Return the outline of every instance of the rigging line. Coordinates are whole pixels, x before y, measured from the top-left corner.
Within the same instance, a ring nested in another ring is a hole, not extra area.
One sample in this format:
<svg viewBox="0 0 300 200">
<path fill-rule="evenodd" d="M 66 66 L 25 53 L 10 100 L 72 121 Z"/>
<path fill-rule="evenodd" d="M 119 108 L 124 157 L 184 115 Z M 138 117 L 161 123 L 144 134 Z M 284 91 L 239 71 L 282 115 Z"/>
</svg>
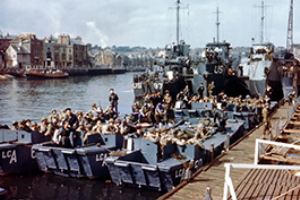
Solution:
<svg viewBox="0 0 300 200">
<path fill-rule="evenodd" d="M 284 193 L 280 194 L 280 195 L 273 198 L 270 200 L 276 200 L 282 197 L 295 190 L 299 188 L 300 188 L 300 185 L 298 185 L 294 187 Z"/>
</svg>

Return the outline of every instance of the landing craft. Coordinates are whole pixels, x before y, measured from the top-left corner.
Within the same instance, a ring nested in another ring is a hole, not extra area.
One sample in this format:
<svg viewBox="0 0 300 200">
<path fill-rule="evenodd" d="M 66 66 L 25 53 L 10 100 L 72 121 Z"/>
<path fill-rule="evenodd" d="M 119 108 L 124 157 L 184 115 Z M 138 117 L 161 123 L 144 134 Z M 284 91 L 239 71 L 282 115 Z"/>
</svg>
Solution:
<svg viewBox="0 0 300 200">
<path fill-rule="evenodd" d="M 232 53 L 232 49 L 231 44 L 225 41 L 219 42 L 215 41 L 207 44 L 205 49 L 203 53 L 203 59 L 204 61 L 202 69 L 204 68 L 205 70 L 203 74 L 205 80 L 205 84 L 208 91 L 211 89 L 212 93 L 207 92 L 206 95 L 210 96 L 211 95 L 217 95 L 220 93 L 225 93 L 226 95 L 236 97 L 240 95 L 244 97 L 249 94 L 249 91 L 246 84 L 244 82 L 238 75 L 235 68 L 236 68 L 233 64 L 234 59 Z"/>
<path fill-rule="evenodd" d="M 37 132 L 28 132 L 20 130 L 0 129 L 0 176 L 3 175 L 21 173 L 26 173 L 35 172 L 38 168 L 36 160 L 34 155 L 32 151 L 32 145 L 38 143 L 44 142 L 49 140 L 49 138 Z"/>
<path fill-rule="evenodd" d="M 250 52 L 248 63 L 244 63 L 246 64 L 240 66 L 240 71 L 241 69 L 240 76 L 241 76 L 249 80 L 249 86 L 250 94 L 253 96 L 259 96 L 261 97 L 265 95 L 266 87 L 267 73 L 270 69 L 272 62 L 272 54 L 274 53 L 275 47 L 272 43 L 264 43 L 262 44 L 254 44 L 251 49 Z"/>
</svg>

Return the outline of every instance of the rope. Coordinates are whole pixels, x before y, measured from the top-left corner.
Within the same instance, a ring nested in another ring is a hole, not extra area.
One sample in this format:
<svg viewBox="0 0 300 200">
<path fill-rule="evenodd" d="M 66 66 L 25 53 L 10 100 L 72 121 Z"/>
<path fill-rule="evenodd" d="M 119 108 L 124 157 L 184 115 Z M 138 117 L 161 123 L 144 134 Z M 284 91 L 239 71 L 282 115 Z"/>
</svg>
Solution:
<svg viewBox="0 0 300 200">
<path fill-rule="evenodd" d="M 292 188 L 286 192 L 282 194 L 271 199 L 272 200 L 276 200 L 284 196 L 294 190 L 298 188 L 300 188 L 300 185 L 297 186 Z"/>
</svg>

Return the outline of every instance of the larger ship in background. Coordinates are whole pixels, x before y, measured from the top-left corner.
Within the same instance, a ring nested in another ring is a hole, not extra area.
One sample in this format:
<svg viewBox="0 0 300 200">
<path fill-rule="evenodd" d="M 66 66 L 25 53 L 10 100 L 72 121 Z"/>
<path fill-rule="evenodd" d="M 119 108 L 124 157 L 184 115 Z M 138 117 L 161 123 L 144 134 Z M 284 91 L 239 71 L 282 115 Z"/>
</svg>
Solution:
<svg viewBox="0 0 300 200">
<path fill-rule="evenodd" d="M 260 16 L 261 22 L 260 39 L 260 43 L 255 43 L 253 38 L 253 43 L 249 53 L 248 60 L 247 58 L 246 63 L 242 63 L 240 66 L 240 75 L 248 80 L 248 85 L 251 95 L 260 97 L 265 96 L 267 87 L 267 75 L 271 67 L 273 60 L 273 55 L 275 51 L 275 47 L 273 43 L 264 41 L 264 33 L 265 25 L 264 27 L 265 17 L 265 4 L 263 0 L 262 0 L 260 6 L 256 6 L 261 9 L 261 18 Z"/>
<path fill-rule="evenodd" d="M 225 93 L 226 95 L 236 97 L 240 95 L 244 97 L 248 95 L 249 91 L 243 79 L 240 78 L 235 72 L 240 62 L 238 56 L 233 55 L 232 48 L 230 43 L 224 40 L 220 41 L 220 24 L 219 16 L 220 12 L 217 6 L 216 15 L 216 38 L 214 38 L 213 42 L 207 43 L 205 49 L 202 54 L 202 62 L 200 63 L 202 72 L 205 81 L 204 83 L 207 91 L 207 87 L 212 91 L 212 95 L 217 95 L 221 93 Z M 205 95 L 209 95 L 206 90 Z"/>
<path fill-rule="evenodd" d="M 272 58 L 275 48 L 275 46 L 271 43 L 260 43 L 256 44 L 253 44 L 253 45 L 250 51 L 249 57 L 247 62 L 240 66 L 240 76 L 241 76 L 249 80 L 248 83 L 250 94 L 253 96 L 264 96 L 265 94 L 267 82 L 267 74 L 270 69 L 272 63 L 273 57 Z"/>
<path fill-rule="evenodd" d="M 134 77 L 134 94 L 137 99 L 141 99 L 148 93 L 170 91 L 171 95 L 174 97 L 181 91 L 185 89 L 191 94 L 197 94 L 201 91 L 203 91 L 203 96 L 216 95 L 222 92 L 224 92 L 230 96 L 246 96 L 249 92 L 245 83 L 234 74 L 229 72 L 228 69 L 234 68 L 233 64 L 235 63 L 232 54 L 231 44 L 225 41 L 221 42 L 219 40 L 219 10 L 217 7 L 217 41 L 207 44 L 201 58 L 199 56 L 197 60 L 190 58 L 190 45 L 186 44 L 184 40 L 180 40 L 179 35 L 179 22 L 180 0 L 177 0 L 177 4 L 176 8 L 177 12 L 176 23 L 177 21 L 176 32 L 176 43 L 174 43 L 165 47 L 164 58 L 157 61 L 160 66 L 153 66 L 156 70 Z M 235 88 L 234 93 L 230 88 L 233 86 Z M 209 94 L 208 90 L 213 92 Z"/>
<path fill-rule="evenodd" d="M 144 97 L 148 93 L 152 93 L 157 92 L 164 93 L 167 89 L 174 98 L 178 93 L 186 88 L 188 92 L 195 93 L 197 92 L 198 88 L 204 80 L 198 65 L 197 63 L 192 61 L 190 57 L 190 45 L 186 44 L 184 40 L 180 40 L 180 28 L 180 8 L 181 0 L 176 0 L 176 42 L 170 45 L 166 45 L 163 59 L 157 59 L 157 65 L 153 66 L 154 69 L 144 74 L 134 77 L 134 94 L 136 99 L 140 99 Z"/>
</svg>

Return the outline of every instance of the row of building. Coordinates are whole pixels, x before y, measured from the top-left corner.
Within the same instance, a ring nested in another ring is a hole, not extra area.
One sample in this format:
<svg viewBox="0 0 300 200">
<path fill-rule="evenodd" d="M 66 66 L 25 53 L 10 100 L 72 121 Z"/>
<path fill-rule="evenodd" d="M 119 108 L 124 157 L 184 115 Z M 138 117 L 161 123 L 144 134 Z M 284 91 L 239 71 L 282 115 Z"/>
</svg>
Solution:
<svg viewBox="0 0 300 200">
<path fill-rule="evenodd" d="M 61 35 L 56 38 L 51 36 L 42 40 L 37 38 L 35 34 L 20 34 L 22 35 L 14 36 L 9 35 L 0 38 L 0 67 L 5 68 L 29 68 L 27 67 L 35 68 L 56 67 L 54 68 L 77 67 L 87 66 L 91 64 L 90 63 L 88 58 L 88 54 L 87 45 L 84 45 L 80 37 L 72 38 L 68 35 Z"/>
<path fill-rule="evenodd" d="M 117 47 L 115 46 L 103 48 L 96 45 L 84 44 L 80 37 L 71 38 L 69 35 L 64 34 L 57 36 L 59 37 L 50 36 L 43 39 L 38 39 L 35 34 L 22 34 L 17 36 L 9 35 L 4 36 L 0 36 L 0 68 L 57 68 L 61 69 L 92 68 L 125 68 L 128 70 L 134 70 L 136 67 L 145 69 L 144 68 L 153 66 L 156 58 L 160 58 L 164 57 L 165 50 L 160 48 L 150 49 L 142 47 Z"/>
</svg>

